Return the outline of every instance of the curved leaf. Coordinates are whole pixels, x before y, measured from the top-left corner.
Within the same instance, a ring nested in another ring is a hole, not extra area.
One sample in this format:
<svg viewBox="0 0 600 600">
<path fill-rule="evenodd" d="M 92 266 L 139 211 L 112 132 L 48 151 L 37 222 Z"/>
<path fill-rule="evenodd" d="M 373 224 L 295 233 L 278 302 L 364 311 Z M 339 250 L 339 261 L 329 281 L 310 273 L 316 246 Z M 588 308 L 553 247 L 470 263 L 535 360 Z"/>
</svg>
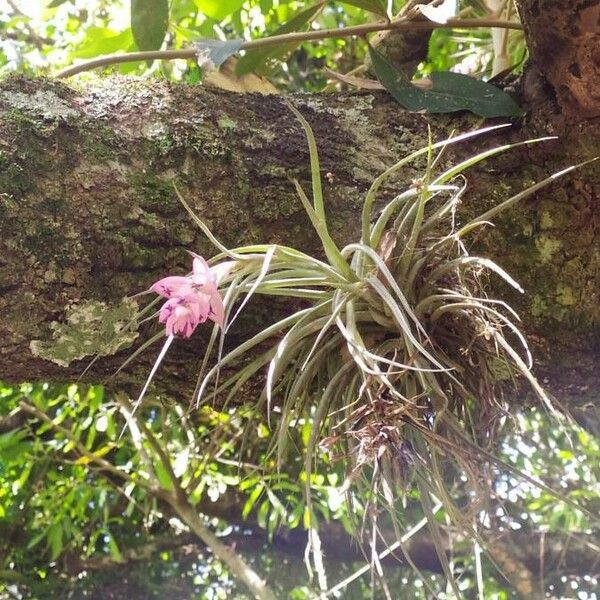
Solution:
<svg viewBox="0 0 600 600">
<path fill-rule="evenodd" d="M 343 3 L 351 5 L 368 11 L 387 19 L 388 17 L 387 13 L 385 0 L 342 0 Z"/>
<path fill-rule="evenodd" d="M 373 47 L 368 47 L 374 71 L 379 80 L 401 105 L 412 111 L 424 111 L 434 113 L 445 113 L 466 110 L 487 118 L 504 116 L 515 117 L 522 115 L 521 109 L 509 95 L 491 84 L 461 74 L 449 72 L 432 72 L 430 85 L 426 88 L 413 85 L 406 77 L 397 70 L 391 62 Z"/>
<path fill-rule="evenodd" d="M 146 51 L 159 49 L 162 44 L 167 30 L 169 17 L 169 11 L 168 0 L 131 0 L 130 8 L 131 14 L 131 27 L 134 39 L 140 51 Z"/>
<path fill-rule="evenodd" d="M 133 45 L 132 31 L 127 29 L 120 33 L 107 28 L 91 27 L 87 30 L 86 35 L 82 43 L 71 55 L 76 58 L 90 58 L 105 54 L 110 54 L 129 49 Z"/>
<path fill-rule="evenodd" d="M 245 55 L 239 60 L 236 66 L 236 75 L 244 75 L 255 71 L 264 72 L 261 68 L 269 58 L 280 58 L 293 51 L 299 44 L 297 41 L 292 43 L 288 43 L 272 48 L 259 49 L 247 51 Z M 302 30 L 318 16 L 323 9 L 325 2 L 321 1 L 297 13 L 288 21 L 275 30 L 273 35 L 280 35 Z"/>
</svg>

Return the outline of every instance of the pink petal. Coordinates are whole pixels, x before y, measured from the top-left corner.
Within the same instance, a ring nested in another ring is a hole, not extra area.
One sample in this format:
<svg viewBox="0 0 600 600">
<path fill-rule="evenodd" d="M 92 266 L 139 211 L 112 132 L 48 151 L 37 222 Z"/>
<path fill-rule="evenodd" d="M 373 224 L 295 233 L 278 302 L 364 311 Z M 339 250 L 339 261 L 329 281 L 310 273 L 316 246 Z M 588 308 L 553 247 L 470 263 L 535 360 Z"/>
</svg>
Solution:
<svg viewBox="0 0 600 600">
<path fill-rule="evenodd" d="M 188 294 L 182 299 L 188 307 L 194 319 L 198 322 L 205 322 L 210 309 L 210 296 L 198 290 L 191 290 L 189 294 Z"/>
<path fill-rule="evenodd" d="M 194 285 L 201 287 L 203 292 L 208 293 L 214 293 L 216 290 L 216 280 L 205 260 L 200 257 L 195 257 L 193 263 L 193 272 L 191 279 Z"/>
<path fill-rule="evenodd" d="M 159 315 L 159 322 L 164 324 L 169 318 L 174 307 L 177 303 L 177 299 L 171 299 L 166 302 L 161 308 Z"/>
<path fill-rule="evenodd" d="M 193 275 L 203 275 L 210 276 L 210 268 L 207 263 L 205 259 L 201 257 L 196 255 L 193 260 Z"/>
<path fill-rule="evenodd" d="M 210 268 L 211 274 L 214 276 L 216 284 L 219 285 L 229 274 L 237 264 L 237 261 L 231 260 L 216 264 Z"/>
<path fill-rule="evenodd" d="M 173 327 L 174 324 L 173 321 L 168 319 L 166 322 L 166 335 L 168 336 L 175 335 L 176 332 L 174 332 Z"/>
<path fill-rule="evenodd" d="M 170 321 L 172 324 L 172 330 L 176 333 L 180 333 L 185 337 L 189 337 L 192 333 L 198 323 L 197 320 L 194 320 L 189 308 L 181 304 L 171 313 Z M 169 324 L 169 320 L 167 324 Z"/>
<path fill-rule="evenodd" d="M 207 317 L 222 327 L 224 322 L 224 307 L 223 302 L 221 297 L 217 292 L 211 296 L 210 301 L 210 306 L 211 312 Z"/>
<path fill-rule="evenodd" d="M 161 309 L 158 320 L 166 326 L 166 335 L 172 335 L 180 334 L 188 338 L 193 332 L 200 321 L 198 317 L 199 311 L 196 296 L 192 294 L 193 302 L 188 302 L 185 298 L 173 297 L 166 302 Z"/>
<path fill-rule="evenodd" d="M 193 324 L 189 321 L 186 321 L 180 324 L 179 334 L 180 332 L 183 337 L 189 338 L 191 336 L 195 329 L 197 324 Z"/>
<path fill-rule="evenodd" d="M 158 281 L 152 285 L 150 289 L 156 293 L 164 297 L 169 298 L 176 294 L 184 287 L 191 285 L 190 278 L 179 276 L 169 276 Z"/>
</svg>

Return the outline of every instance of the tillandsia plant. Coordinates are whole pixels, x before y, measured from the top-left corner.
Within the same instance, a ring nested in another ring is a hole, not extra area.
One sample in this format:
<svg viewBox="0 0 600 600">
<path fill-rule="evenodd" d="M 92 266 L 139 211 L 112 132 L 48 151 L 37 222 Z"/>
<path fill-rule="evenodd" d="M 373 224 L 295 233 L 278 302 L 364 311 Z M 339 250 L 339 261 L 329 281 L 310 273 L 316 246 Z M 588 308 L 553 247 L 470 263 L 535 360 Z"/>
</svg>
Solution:
<svg viewBox="0 0 600 600">
<path fill-rule="evenodd" d="M 443 170 L 438 159 L 443 148 L 498 128 L 491 127 L 432 143 L 397 162 L 373 182 L 364 200 L 359 239 L 340 249 L 328 231 L 317 149 L 312 129 L 295 107 L 289 106 L 306 133 L 310 150 L 312 178 L 312 201 L 296 180 L 297 193 L 323 246 L 324 259 L 312 256 L 291 247 L 265 244 L 226 249 L 178 193 L 181 203 L 220 251 L 207 263 L 195 256 L 193 273 L 186 277 L 169 277 L 156 283 L 151 289 L 168 299 L 159 314 L 169 336 L 150 376 L 148 384 L 175 334 L 189 337 L 198 323 L 211 319 L 215 323 L 192 402 L 195 406 L 215 398 L 226 405 L 251 378 L 266 372 L 266 386 L 255 407 L 266 408 L 275 430 L 272 454 L 281 466 L 294 428 L 302 419 L 312 424 L 305 460 L 308 524 L 321 589 L 327 589 L 320 558 L 316 519 L 310 503 L 311 474 L 317 455 L 327 450 L 345 461 L 347 476 L 344 487 L 366 486 L 368 502 L 384 504 L 393 516 L 402 493 L 415 483 L 434 540 L 439 540 L 434 507 L 440 503 L 453 523 L 468 531 L 478 544 L 486 545 L 477 532 L 477 517 L 490 495 L 490 469 L 499 462 L 492 453 L 500 418 L 508 401 L 503 395 L 504 379 L 519 376 L 527 380 L 550 411 L 556 410 L 531 373 L 531 355 L 518 326 L 518 315 L 503 301 L 488 295 L 488 278 L 497 276 L 522 293 L 519 284 L 492 260 L 470 254 L 463 240 L 472 232 L 486 226 L 495 215 L 576 167 L 571 167 L 519 193 L 462 225 L 457 210 L 466 185 L 462 172 L 470 166 L 516 145 L 499 146 Z M 253 294 L 302 298 L 304 307 L 258 333 L 225 355 L 222 338 Z M 424 163 L 422 176 L 374 215 L 375 198 L 381 186 L 405 166 L 420 158 Z M 445 484 L 448 469 L 461 470 L 470 502 L 458 507 Z M 444 548 L 436 543 L 440 561 L 457 594 Z M 220 380 L 219 373 L 226 367 L 235 367 L 234 374 Z M 213 367 L 207 364 L 218 342 L 218 357 Z M 377 560 L 374 540 L 370 551 Z M 216 287 L 223 289 L 223 301 Z"/>
</svg>

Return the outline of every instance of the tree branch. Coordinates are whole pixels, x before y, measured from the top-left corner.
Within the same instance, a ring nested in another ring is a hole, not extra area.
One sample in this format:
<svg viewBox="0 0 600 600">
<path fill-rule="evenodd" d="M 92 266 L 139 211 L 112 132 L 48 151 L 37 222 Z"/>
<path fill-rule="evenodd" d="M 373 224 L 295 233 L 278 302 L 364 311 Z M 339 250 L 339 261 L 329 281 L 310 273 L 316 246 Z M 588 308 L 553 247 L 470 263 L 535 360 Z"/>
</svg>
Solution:
<svg viewBox="0 0 600 600">
<path fill-rule="evenodd" d="M 42 49 L 44 45 L 52 44 L 52 41 L 42 37 L 34 30 L 27 20 L 28 18 L 20 9 L 13 0 L 6 0 L 15 15 L 19 17 L 26 19 L 24 22 L 24 26 L 28 33 L 28 37 L 31 42 L 36 46 L 38 50 Z"/>
<path fill-rule="evenodd" d="M 160 277 L 189 271 L 188 248 L 208 257 L 215 250 L 181 208 L 173 189 L 174 180 L 192 210 L 204 217 L 218 237 L 231 247 L 247 243 L 282 243 L 319 256 L 320 248 L 288 178 L 310 183 L 306 142 L 280 98 L 229 93 L 200 87 L 110 78 L 90 83 L 77 91 L 55 82 L 13 77 L 0 83 L 0 141 L 3 157 L 0 179 L 3 215 L 0 221 L 0 336 L 0 378 L 8 382 L 76 380 L 97 352 L 100 356 L 84 376 L 85 381 L 106 381 L 133 351 L 158 330 L 158 323 L 148 322 L 114 340 L 114 323 L 128 322 L 146 298 L 123 304 L 122 298 L 145 289 Z M 600 384 L 596 367 L 598 307 L 594 284 L 600 276 L 600 264 L 593 258 L 600 236 L 596 227 L 596 198 L 600 196 L 597 163 L 562 180 L 519 207 L 498 217 L 495 228 L 482 230 L 477 240 L 481 254 L 494 259 L 526 287 L 524 296 L 496 289 L 519 313 L 533 341 L 533 350 L 550 393 L 592 405 Z M 359 236 L 362 197 L 376 176 L 401 157 L 427 144 L 427 125 L 436 141 L 448 136 L 448 119 L 403 112 L 386 94 L 358 93 L 291 98 L 314 128 L 324 172 L 331 174 L 324 190 L 332 235 L 342 247 Z M 574 130 L 560 140 L 514 150 L 467 173 L 469 183 L 458 217 L 465 219 L 490 209 L 529 184 L 584 158 L 594 149 Z M 191 369 L 205 348 L 201 329 L 189 340 L 176 340 L 150 392 L 166 391 L 186 403 L 195 384 Z M 291 304 L 270 302 L 267 307 L 257 300 L 249 304 L 225 342 L 231 348 L 289 311 Z M 158 351 L 152 346 L 137 356 L 109 385 L 137 396 Z M 420 171 L 411 165 L 377 197 L 379 202 L 407 188 Z M 525 138 L 528 132 L 506 128 L 477 142 L 483 148 Z M 473 128 L 472 122 L 460 116 L 453 122 L 463 131 Z M 471 145 L 454 148 L 465 158 L 475 151 Z M 589 123 L 589 141 L 600 135 L 599 127 Z M 539 222 L 545 215 L 562 215 L 560 219 Z"/>
<path fill-rule="evenodd" d="M 395 21 L 353 26 L 344 28 L 303 32 L 296 32 L 272 36 L 245 42 L 241 45 L 240 49 L 245 50 L 268 48 L 285 44 L 334 38 L 355 37 L 361 37 L 371 33 L 391 30 L 404 31 L 427 31 L 443 28 L 479 28 L 488 27 L 521 30 L 523 25 L 516 22 L 493 19 L 449 19 L 445 25 L 431 21 L 413 21 L 408 18 Z M 55 75 L 59 78 L 66 78 L 85 71 L 116 64 L 131 62 L 152 60 L 197 59 L 197 49 L 183 49 L 181 50 L 163 50 L 135 52 L 102 57 L 95 59 L 64 69 Z"/>
<path fill-rule="evenodd" d="M 276 600 L 275 596 L 267 586 L 264 580 L 231 548 L 219 540 L 204 523 L 202 518 L 188 501 L 183 490 L 174 474 L 168 457 L 162 448 L 157 453 L 158 457 L 166 471 L 171 474 L 172 491 L 162 490 L 156 488 L 142 478 L 133 479 L 129 474 L 123 472 L 104 459 L 86 449 L 79 439 L 68 430 L 59 424 L 55 423 L 50 417 L 33 405 L 21 400 L 19 405 L 23 410 L 46 423 L 63 436 L 73 443 L 78 452 L 89 459 L 91 463 L 98 466 L 103 470 L 145 488 L 147 492 L 170 505 L 177 515 L 206 545 L 221 560 L 226 564 L 232 574 L 247 586 L 254 595 L 261 600 Z M 131 414 L 125 405 L 124 413 L 130 427 L 134 431 L 140 431 L 136 416 Z M 151 445 L 156 451 L 157 439 L 153 438 Z M 122 399 L 120 403 L 123 409 Z"/>
</svg>

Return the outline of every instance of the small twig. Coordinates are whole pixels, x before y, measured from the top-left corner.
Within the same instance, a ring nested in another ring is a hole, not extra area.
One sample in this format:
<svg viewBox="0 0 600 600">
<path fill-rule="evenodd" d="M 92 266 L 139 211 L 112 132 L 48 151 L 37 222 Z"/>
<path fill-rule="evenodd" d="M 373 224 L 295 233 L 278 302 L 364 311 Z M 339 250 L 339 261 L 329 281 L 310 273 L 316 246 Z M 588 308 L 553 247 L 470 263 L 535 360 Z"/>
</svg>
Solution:
<svg viewBox="0 0 600 600">
<path fill-rule="evenodd" d="M 143 436 L 154 451 L 158 460 L 162 465 L 169 478 L 172 488 L 171 492 L 165 493 L 164 499 L 173 509 L 176 513 L 219 559 L 225 563 L 233 575 L 242 581 L 253 593 L 255 597 L 264 600 L 275 600 L 274 595 L 257 573 L 233 550 L 218 539 L 204 523 L 202 518 L 190 503 L 180 481 L 175 474 L 168 455 L 165 449 L 153 433 L 142 421 L 139 414 L 134 414 L 123 397 L 117 396 L 117 401 L 132 433 L 136 430 L 136 435 Z"/>
<path fill-rule="evenodd" d="M 128 481 L 132 480 L 131 476 L 127 473 L 120 470 L 110 463 L 87 449 L 72 432 L 53 421 L 50 417 L 33 405 L 23 400 L 18 403 L 21 409 L 40 420 L 48 424 L 54 429 L 63 435 L 67 439 L 74 444 L 74 446 L 81 455 L 87 457 L 92 462 L 96 464 L 103 469 L 108 471 L 119 478 Z M 136 480 L 136 484 L 143 484 L 142 480 Z"/>
<path fill-rule="evenodd" d="M 217 558 L 224 562 L 232 574 L 247 586 L 258 600 L 276 600 L 275 595 L 260 576 L 243 560 L 235 550 L 222 542 L 204 523 L 202 518 L 189 503 L 172 503 L 171 505 L 178 515 L 197 536 L 201 539 Z"/>
<path fill-rule="evenodd" d="M 378 555 L 378 559 L 381 560 L 391 554 L 397 549 L 402 547 L 410 538 L 427 525 L 427 519 L 426 517 L 422 519 L 405 534 Z M 366 564 L 329 590 L 324 594 L 328 597 L 345 588 L 353 581 L 357 579 L 370 570 L 371 566 L 370 564 Z M 438 512 L 442 506 L 442 504 L 437 502 L 433 509 L 434 514 Z"/>
<path fill-rule="evenodd" d="M 48 44 L 48 40 L 41 37 L 31 26 L 26 20 L 23 24 L 29 35 L 29 40 L 36 46 L 38 50 L 41 50 L 44 45 Z M 27 19 L 30 17 L 23 13 L 13 0 L 7 0 L 7 3 L 12 10 L 15 15 Z"/>
<path fill-rule="evenodd" d="M 168 503 L 188 526 L 212 551 L 215 555 L 227 565 L 233 575 L 239 578 L 253 593 L 255 597 L 261 600 L 276 600 L 275 596 L 262 579 L 236 552 L 217 538 L 204 523 L 201 517 L 187 500 L 183 491 L 177 479 L 171 480 L 175 488 L 173 493 L 155 488 L 141 478 L 135 479 L 128 474 L 119 470 L 110 463 L 87 449 L 72 432 L 53 421 L 50 417 L 33 405 L 23 400 L 19 404 L 24 411 L 47 423 L 54 429 L 74 444 L 78 452 L 103 469 L 126 481 L 132 481 L 137 485 L 145 488 L 150 494 L 163 500 Z M 158 457 L 167 471 L 172 468 L 163 448 Z M 129 423 L 135 422 L 136 417 L 128 414 Z"/>
<path fill-rule="evenodd" d="M 7 39 L 19 42 L 24 41 L 32 44 L 39 48 L 39 41 L 46 45 L 53 45 L 55 41 L 49 38 L 44 38 L 37 35 L 33 36 L 31 33 L 13 32 L 4 32 L 3 37 Z"/>
<path fill-rule="evenodd" d="M 477 28 L 488 27 L 523 30 L 522 24 L 514 22 L 494 19 L 450 19 L 444 24 L 436 23 L 432 21 L 414 21 L 407 19 L 395 21 L 353 26 L 343 28 L 291 33 L 266 37 L 260 39 L 244 42 L 240 48 L 244 50 L 249 50 L 272 47 L 295 42 L 314 41 L 331 38 L 358 37 L 375 32 L 390 30 L 408 31 L 417 30 L 425 31 L 441 28 Z M 117 64 L 140 61 L 186 59 L 196 59 L 197 53 L 194 48 L 177 50 L 163 50 L 136 52 L 106 56 L 91 60 L 68 68 L 57 73 L 56 77 L 63 78 L 96 68 Z"/>
</svg>

